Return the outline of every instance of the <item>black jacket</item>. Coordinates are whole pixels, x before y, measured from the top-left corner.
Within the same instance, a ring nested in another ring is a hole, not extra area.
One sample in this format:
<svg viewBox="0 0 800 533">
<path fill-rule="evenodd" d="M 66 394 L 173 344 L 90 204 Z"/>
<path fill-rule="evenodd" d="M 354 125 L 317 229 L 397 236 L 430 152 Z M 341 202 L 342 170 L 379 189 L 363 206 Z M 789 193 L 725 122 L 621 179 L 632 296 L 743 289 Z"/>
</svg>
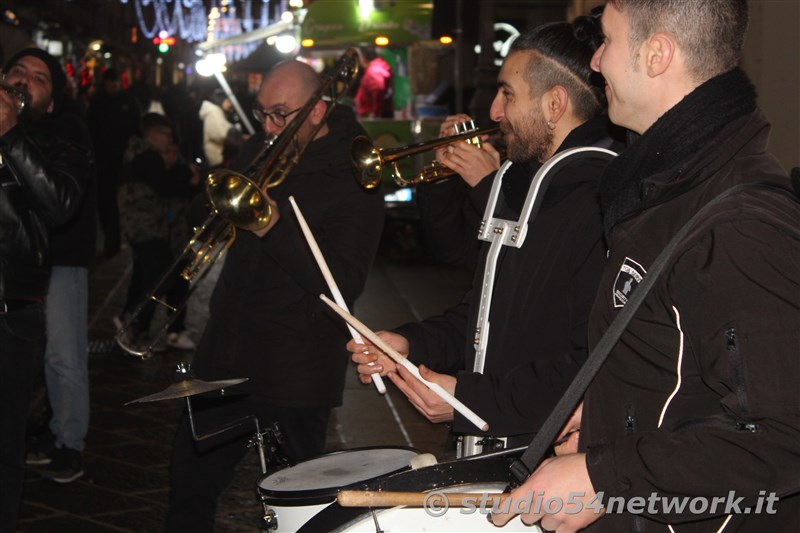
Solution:
<svg viewBox="0 0 800 533">
<path fill-rule="evenodd" d="M 606 257 L 598 198 L 599 178 L 606 164 L 605 159 L 585 158 L 569 163 L 553 177 L 543 199 L 544 203 L 536 219 L 529 222 L 529 232 L 522 248 L 505 248 L 499 257 L 490 318 L 491 329 L 483 375 L 472 371 L 475 351 L 473 344 L 485 258 L 490 244 L 483 242 L 472 288 L 462 303 L 442 315 L 400 327 L 396 331 L 407 338 L 411 345 L 410 360 L 424 364 L 436 371 L 457 375 L 456 397 L 489 423 L 491 436 L 518 436 L 511 444 L 530 442 L 530 434 L 537 430 L 587 357 L 586 323 L 593 296 Z M 596 144 L 608 138 L 608 121 L 600 116 L 575 129 L 559 147 L 559 151 L 576 146 Z M 508 172 L 521 170 L 527 174 L 520 180 L 507 174 L 503 186 L 518 198 L 512 202 L 521 205 L 533 174 L 538 169 L 513 164 Z M 478 429 L 456 412 L 453 428 L 456 432 L 476 434 Z M 519 216 L 506 203 L 498 202 L 498 216 L 515 219 Z M 521 182 L 518 186 L 506 185 L 506 180 Z"/>
<path fill-rule="evenodd" d="M 52 264 L 60 266 L 79 266 L 88 268 L 95 254 L 96 242 L 97 208 L 96 177 L 95 166 L 92 162 L 87 178 L 86 192 L 83 196 L 77 213 L 70 218 L 64 225 L 51 229 L 50 237 Z M 71 139 L 81 146 L 90 147 L 91 142 L 87 128 L 82 118 L 78 115 L 77 110 L 64 108 L 59 116 L 60 130 L 59 135 Z"/>
<path fill-rule="evenodd" d="M 297 165 L 282 184 L 269 190 L 269 195 L 278 203 L 281 219 L 262 239 L 247 231 L 238 231 L 235 243 L 228 253 L 210 304 L 210 317 L 195 358 L 195 373 L 203 379 L 250 377 L 244 388 L 277 405 L 293 407 L 333 407 L 341 403 L 349 352 L 344 348 L 349 335 L 345 325 L 319 298 L 320 293 L 331 295 L 300 229 L 288 198 L 293 196 L 313 232 L 342 295 L 350 307 L 362 291 L 381 236 L 384 216 L 382 193 L 363 191 L 354 178 L 350 154 L 351 141 L 363 131 L 351 110 L 338 105 L 329 119 L 329 133 L 311 143 Z"/>
<path fill-rule="evenodd" d="M 38 124 L 25 129 L 20 124 L 0 138 L 0 155 L 4 164 L 0 172 L 0 299 L 40 299 L 45 296 L 49 280 L 50 250 L 47 228 L 62 225 L 78 212 L 91 174 L 92 160 L 90 148 L 52 132 L 59 129 L 52 123 L 58 118 L 45 118 Z"/>
<path fill-rule="evenodd" d="M 734 514 L 722 531 L 797 531 L 800 520 L 800 348 L 800 204 L 777 194 L 760 191 L 738 194 L 714 209 L 684 240 L 586 393 L 582 417 L 581 446 L 588 450 L 587 465 L 593 487 L 608 497 L 726 497 L 731 490 L 744 499 L 740 507 L 754 506 L 760 490 L 780 496 L 776 514 Z M 646 270 L 673 234 L 703 205 L 730 186 L 762 179 L 788 185 L 784 169 L 766 152 L 769 125 L 758 110 L 732 122 L 722 132 L 667 172 L 681 179 L 669 181 L 658 175 L 644 177 L 651 195 L 648 208 L 616 224 L 610 232 L 610 256 L 590 318 L 590 344 L 595 344 L 636 286 L 636 278 Z M 677 532 L 717 531 L 728 516 L 721 504 L 711 519 L 708 514 L 608 514 L 588 529 L 592 531 L 668 531 L 666 522 Z"/>
</svg>

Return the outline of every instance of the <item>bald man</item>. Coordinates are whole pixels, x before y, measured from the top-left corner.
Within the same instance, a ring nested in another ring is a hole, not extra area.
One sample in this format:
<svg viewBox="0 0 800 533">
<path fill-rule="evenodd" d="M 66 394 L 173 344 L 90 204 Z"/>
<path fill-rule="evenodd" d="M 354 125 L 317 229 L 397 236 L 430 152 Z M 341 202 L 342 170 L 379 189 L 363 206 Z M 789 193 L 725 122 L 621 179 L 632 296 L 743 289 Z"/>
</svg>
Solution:
<svg viewBox="0 0 800 533">
<path fill-rule="evenodd" d="M 289 196 L 293 196 L 310 226 L 346 302 L 350 307 L 362 290 L 379 243 L 383 222 L 383 196 L 362 190 L 352 176 L 349 148 L 354 137 L 364 133 L 351 110 L 338 105 L 325 120 L 328 102 L 316 100 L 296 134 L 298 142 L 309 147 L 281 185 L 267 189 L 274 215 L 266 228 L 255 233 L 239 230 L 223 267 L 210 304 L 210 317 L 194 359 L 195 376 L 206 381 L 248 377 L 250 381 L 225 391 L 225 396 L 191 399 L 197 432 L 207 432 L 246 415 L 256 414 L 262 427 L 278 421 L 284 441 L 278 449 L 292 463 L 323 453 L 330 409 L 341 404 L 349 353 L 344 349 L 348 331 L 326 310 L 318 295 L 328 289 L 288 203 Z M 216 438 L 194 443 L 186 415 L 179 425 L 172 457 L 172 488 L 166 530 L 200 532 L 212 530 L 218 497 L 233 477 L 235 467 L 246 452 L 246 440 L 254 434 L 254 425 Z M 293 60 L 279 64 L 265 76 L 252 114 L 261 122 L 263 132 L 243 149 L 239 169 L 247 168 L 266 137 L 280 134 L 299 116 L 321 83 L 315 72 L 306 64 Z"/>
</svg>

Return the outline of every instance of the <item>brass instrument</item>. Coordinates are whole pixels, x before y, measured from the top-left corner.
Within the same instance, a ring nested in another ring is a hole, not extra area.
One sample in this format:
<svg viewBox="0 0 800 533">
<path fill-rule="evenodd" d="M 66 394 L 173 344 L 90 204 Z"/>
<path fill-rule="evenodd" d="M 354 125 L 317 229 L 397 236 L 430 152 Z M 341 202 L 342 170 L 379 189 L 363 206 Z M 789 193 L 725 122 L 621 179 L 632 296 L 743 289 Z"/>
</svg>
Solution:
<svg viewBox="0 0 800 533">
<path fill-rule="evenodd" d="M 481 143 L 480 139 L 481 135 L 488 135 L 498 132 L 499 126 L 481 129 L 475 129 L 450 136 L 412 144 L 402 147 L 377 149 L 368 137 L 360 136 L 355 139 L 351 148 L 351 155 L 356 172 L 356 177 L 364 188 L 372 189 L 378 186 L 381 181 L 383 166 L 390 162 L 392 166 L 392 175 L 397 185 L 403 187 L 435 181 L 451 176 L 456 173 L 438 161 L 434 161 L 425 167 L 422 172 L 409 179 L 404 178 L 398 168 L 396 162 L 401 159 L 436 149 L 456 142 L 465 141 L 480 147 Z"/>
<path fill-rule="evenodd" d="M 13 85 L 7 82 L 5 74 L 0 73 L 0 90 L 10 95 L 16 102 L 16 106 L 15 110 L 17 117 L 21 114 L 28 104 L 29 100 L 29 95 L 25 88 Z"/>
<path fill-rule="evenodd" d="M 351 48 L 345 52 L 333 68 L 331 76 L 323 83 L 293 120 L 274 141 L 263 162 L 258 173 L 253 178 L 225 169 L 212 172 L 208 177 L 206 189 L 207 196 L 215 211 L 223 218 L 237 227 L 253 231 L 262 229 L 268 225 L 271 217 L 271 210 L 264 189 L 281 184 L 299 160 L 309 143 L 301 146 L 296 134 L 316 104 L 324 96 L 329 96 L 331 102 L 318 126 L 309 134 L 312 139 L 323 125 L 335 106 L 336 100 L 344 93 L 355 78 L 359 67 L 357 52 Z"/>
<path fill-rule="evenodd" d="M 237 228 L 253 231 L 262 229 L 269 224 L 272 213 L 265 191 L 282 183 L 296 165 L 310 142 L 301 143 L 296 135 L 316 104 L 325 96 L 330 102 L 322 119 L 309 136 L 312 141 L 337 104 L 337 100 L 356 78 L 359 66 L 357 52 L 351 48 L 344 53 L 334 66 L 331 75 L 325 79 L 309 100 L 280 134 L 267 143 L 243 174 L 226 169 L 213 170 L 207 177 L 205 190 L 212 212 L 195 233 L 178 258 L 162 277 L 151 292 L 135 309 L 116 334 L 115 339 L 123 350 L 144 359 L 151 357 L 158 339 L 167 332 L 168 328 L 188 303 L 190 295 L 216 262 L 234 242 Z M 150 301 L 168 309 L 168 318 L 146 346 L 134 346 L 131 331 L 138 316 Z M 171 306 L 161 298 L 177 274 L 191 284 L 185 299 L 178 306 Z"/>
</svg>

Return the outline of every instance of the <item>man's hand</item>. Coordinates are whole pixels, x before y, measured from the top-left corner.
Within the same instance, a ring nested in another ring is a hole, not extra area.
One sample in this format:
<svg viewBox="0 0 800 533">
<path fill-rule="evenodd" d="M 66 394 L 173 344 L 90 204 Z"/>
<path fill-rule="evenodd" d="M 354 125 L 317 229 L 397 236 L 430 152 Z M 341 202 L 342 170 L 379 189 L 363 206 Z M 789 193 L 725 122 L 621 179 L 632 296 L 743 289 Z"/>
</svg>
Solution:
<svg viewBox="0 0 800 533">
<path fill-rule="evenodd" d="M 267 233 L 276 225 L 280 218 L 280 212 L 277 203 L 269 197 L 269 195 L 265 192 L 266 199 L 271 207 L 271 216 L 267 226 L 261 229 L 252 232 L 259 237 L 263 237 Z"/>
<path fill-rule="evenodd" d="M 4 135 L 18 124 L 17 109 L 18 102 L 4 91 L 0 91 L 0 136 Z"/>
<path fill-rule="evenodd" d="M 560 533 L 571 533 L 586 527 L 601 517 L 603 513 L 599 502 L 595 500 L 595 492 L 590 480 L 586 466 L 585 454 L 570 454 L 545 460 L 523 485 L 511 492 L 512 500 L 508 512 L 492 514 L 492 522 L 499 527 L 504 525 L 518 513 L 524 524 L 531 525 L 539 522 L 543 529 Z M 537 500 L 541 503 L 536 505 Z"/>
<path fill-rule="evenodd" d="M 396 372 L 392 372 L 387 375 L 391 380 L 407 397 L 414 407 L 430 421 L 436 423 L 453 421 L 454 415 L 454 409 L 408 371 L 399 365 Z M 420 364 L 419 370 L 421 377 L 429 382 L 436 383 L 451 395 L 455 393 L 457 379 L 453 376 L 437 373 Z"/>
<path fill-rule="evenodd" d="M 572 415 L 559 434 L 554 444 L 554 452 L 558 456 L 577 453 L 582 413 L 583 402 L 580 402 L 576 408 Z"/>
<path fill-rule="evenodd" d="M 360 381 L 365 384 L 371 383 L 371 374 L 378 373 L 383 376 L 390 372 L 396 372 L 396 363 L 387 355 L 364 337 L 362 345 L 350 339 L 345 348 L 352 353 L 351 360 L 356 363 Z M 399 334 L 387 331 L 381 331 L 376 334 L 387 344 L 404 357 L 408 357 L 409 349 L 409 344 L 406 338 Z"/>
<path fill-rule="evenodd" d="M 497 170 L 500 165 L 500 155 L 493 146 L 484 142 L 488 136 L 483 136 L 481 148 L 466 142 L 457 142 L 438 148 L 435 153 L 438 161 L 460 175 L 469 186 L 475 187 L 484 177 Z M 464 113 L 446 117 L 440 126 L 439 138 L 456 135 L 455 126 L 464 122 L 468 122 L 472 119 Z"/>
</svg>

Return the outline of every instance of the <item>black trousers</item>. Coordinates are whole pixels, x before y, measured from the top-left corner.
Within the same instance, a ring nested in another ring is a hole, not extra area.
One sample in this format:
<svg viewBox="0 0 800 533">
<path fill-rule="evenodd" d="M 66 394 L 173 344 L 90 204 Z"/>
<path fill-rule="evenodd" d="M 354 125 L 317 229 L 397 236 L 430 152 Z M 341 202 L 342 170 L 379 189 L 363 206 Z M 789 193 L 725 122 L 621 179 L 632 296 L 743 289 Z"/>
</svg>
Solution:
<svg viewBox="0 0 800 533">
<path fill-rule="evenodd" d="M 171 488 L 166 528 L 168 533 L 200 533 L 213 531 L 218 498 L 228 484 L 232 481 L 236 467 L 246 453 L 258 453 L 253 449 L 246 448 L 247 440 L 255 435 L 255 425 L 251 423 L 218 436 L 197 442 L 193 441 L 188 416 L 184 411 L 176 433 L 171 462 Z M 223 398 L 191 398 L 195 432 L 199 435 L 208 434 L 247 415 L 256 415 L 263 430 L 274 422 L 278 423 L 284 443 L 278 445 L 278 453 L 292 464 L 319 455 L 324 451 L 330 408 L 294 408 L 274 406 L 253 395 Z M 254 486 L 261 472 L 253 472 Z"/>
<path fill-rule="evenodd" d="M 168 243 L 165 239 L 155 239 L 131 245 L 133 253 L 133 268 L 125 305 L 125 312 L 132 313 L 139 304 L 156 288 L 156 284 L 172 265 L 174 260 L 173 254 Z M 185 300 L 190 284 L 177 274 L 157 297 L 165 299 L 170 306 L 177 306 Z M 134 333 L 148 332 L 155 310 L 156 304 L 149 300 L 142 310 L 134 327 Z M 169 332 L 177 332 L 185 329 L 186 308 L 184 308 L 169 326 Z"/>
<path fill-rule="evenodd" d="M 46 335 L 43 306 L 35 304 L 19 311 L 0 314 L 0 533 L 14 533 L 20 501 L 24 474 L 26 425 L 35 375 L 42 369 Z"/>
</svg>

